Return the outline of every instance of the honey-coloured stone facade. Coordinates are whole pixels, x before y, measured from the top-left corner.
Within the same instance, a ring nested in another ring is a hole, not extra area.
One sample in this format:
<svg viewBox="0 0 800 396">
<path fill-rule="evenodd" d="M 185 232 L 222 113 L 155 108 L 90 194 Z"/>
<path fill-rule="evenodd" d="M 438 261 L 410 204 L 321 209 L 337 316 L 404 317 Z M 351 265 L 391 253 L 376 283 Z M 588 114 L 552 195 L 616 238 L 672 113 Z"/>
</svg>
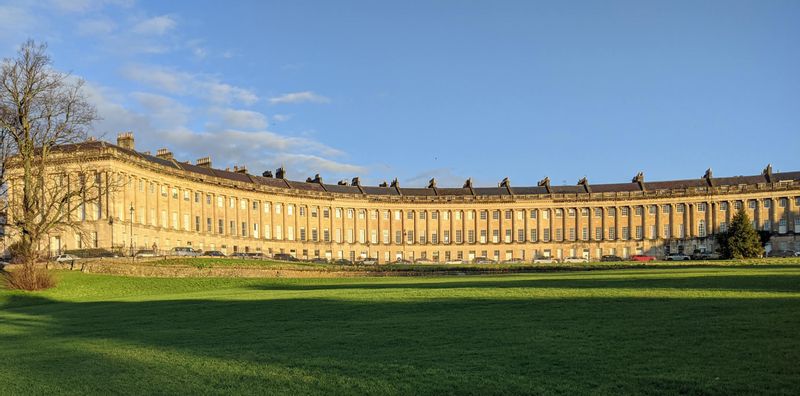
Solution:
<svg viewBox="0 0 800 396">
<path fill-rule="evenodd" d="M 629 183 L 593 185 L 583 178 L 576 186 L 551 186 L 547 178 L 534 187 L 513 187 L 507 179 L 492 188 L 473 187 L 469 180 L 460 188 L 439 188 L 433 180 L 427 188 L 404 188 L 395 183 L 363 187 L 356 177 L 352 183 L 326 184 L 318 176 L 302 181 L 285 180 L 283 169 L 260 176 L 250 174 L 244 167 L 226 171 L 211 168 L 211 158 L 202 158 L 195 164 L 176 161 L 166 148 L 155 155 L 135 151 L 132 133 L 120 134 L 117 145 L 95 140 L 77 145 L 72 160 L 87 164 L 108 184 L 121 186 L 101 196 L 100 201 L 86 205 L 80 214 L 85 238 L 67 230 L 50 237 L 49 249 L 53 254 L 70 249 L 94 247 L 122 247 L 125 251 L 156 248 L 161 251 L 184 246 L 230 254 L 236 252 L 287 253 L 302 259 L 319 258 L 356 260 L 369 257 L 384 263 L 402 259 L 424 259 L 441 262 L 466 261 L 481 257 L 502 261 L 515 259 L 529 261 L 539 257 L 587 257 L 595 261 L 604 255 L 630 256 L 641 253 L 661 257 L 671 252 L 714 251 L 714 234 L 725 229 L 740 206 L 744 208 L 759 230 L 769 230 L 783 249 L 800 249 L 796 235 L 800 235 L 800 172 L 773 173 L 769 166 L 761 175 L 715 178 L 709 170 L 703 178 L 661 182 L 646 182 L 640 173 Z"/>
</svg>

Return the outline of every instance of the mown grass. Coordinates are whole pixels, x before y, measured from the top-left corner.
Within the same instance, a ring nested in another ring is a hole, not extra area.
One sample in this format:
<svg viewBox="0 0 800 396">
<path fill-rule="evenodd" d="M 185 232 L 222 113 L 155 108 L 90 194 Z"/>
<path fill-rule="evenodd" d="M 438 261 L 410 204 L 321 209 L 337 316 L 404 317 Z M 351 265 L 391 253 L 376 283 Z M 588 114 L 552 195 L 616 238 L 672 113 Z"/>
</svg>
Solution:
<svg viewBox="0 0 800 396">
<path fill-rule="evenodd" d="M 430 264 L 388 264 L 366 265 L 341 265 L 320 263 L 246 259 L 197 257 L 195 258 L 165 258 L 139 262 L 139 265 L 170 266 L 186 266 L 198 268 L 257 268 L 291 270 L 334 271 L 416 272 L 482 272 L 513 271 L 517 272 L 547 270 L 607 269 L 628 268 L 657 268 L 727 266 L 751 266 L 783 264 L 788 265 L 800 264 L 800 258 L 773 258 L 729 260 L 689 261 L 663 261 L 641 262 L 631 261 L 609 262 L 571 263 L 555 263 L 549 264 L 541 263 L 451 264 L 434 263 Z"/>
<path fill-rule="evenodd" d="M 474 276 L 313 279 L 133 278 L 60 272 L 57 288 L 37 293 L 0 291 L 0 393 L 5 394 L 194 394 L 217 393 L 254 394 L 798 394 L 800 382 L 800 265 L 776 265 L 753 267 L 683 268 Z"/>
</svg>

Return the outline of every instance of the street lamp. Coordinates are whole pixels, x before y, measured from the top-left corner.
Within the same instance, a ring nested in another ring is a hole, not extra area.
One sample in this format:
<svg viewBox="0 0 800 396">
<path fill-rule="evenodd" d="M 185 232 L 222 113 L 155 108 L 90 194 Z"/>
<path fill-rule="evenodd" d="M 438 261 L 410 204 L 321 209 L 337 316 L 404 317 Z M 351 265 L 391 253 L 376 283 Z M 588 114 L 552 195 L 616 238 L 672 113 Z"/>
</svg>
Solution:
<svg viewBox="0 0 800 396">
<path fill-rule="evenodd" d="M 129 210 L 130 214 L 130 237 L 129 235 L 130 241 L 130 252 L 132 259 L 134 255 L 133 234 L 133 224 L 134 208 L 132 204 L 132 202 Z"/>
<path fill-rule="evenodd" d="M 113 253 L 114 250 L 114 218 L 112 214 L 109 218 L 108 223 L 110 227 L 111 249 Z"/>
</svg>

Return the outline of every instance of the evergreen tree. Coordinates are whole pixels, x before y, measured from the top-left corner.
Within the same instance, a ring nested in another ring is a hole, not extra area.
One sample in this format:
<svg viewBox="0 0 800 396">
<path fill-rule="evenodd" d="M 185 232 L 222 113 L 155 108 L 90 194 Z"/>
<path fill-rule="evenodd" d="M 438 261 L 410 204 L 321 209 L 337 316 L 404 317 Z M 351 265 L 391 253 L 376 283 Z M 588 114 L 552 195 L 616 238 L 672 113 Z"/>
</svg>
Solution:
<svg viewBox="0 0 800 396">
<path fill-rule="evenodd" d="M 726 232 L 718 234 L 718 241 L 720 248 L 720 252 L 724 258 L 736 258 L 734 259 L 761 257 L 764 250 L 758 232 L 754 229 L 750 220 L 742 207 L 733 218 L 730 226 Z"/>
</svg>

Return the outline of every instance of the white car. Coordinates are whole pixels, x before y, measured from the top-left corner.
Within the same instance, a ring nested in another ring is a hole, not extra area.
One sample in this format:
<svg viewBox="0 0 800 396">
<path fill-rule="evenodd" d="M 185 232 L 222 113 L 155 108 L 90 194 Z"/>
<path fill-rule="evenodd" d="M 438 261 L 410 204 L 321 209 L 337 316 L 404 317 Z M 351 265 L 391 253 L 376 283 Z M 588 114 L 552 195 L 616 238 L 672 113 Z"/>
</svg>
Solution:
<svg viewBox="0 0 800 396">
<path fill-rule="evenodd" d="M 665 257 L 666 262 L 667 261 L 680 261 L 691 260 L 690 256 L 683 254 L 677 253 L 675 254 L 671 254 Z"/>
<path fill-rule="evenodd" d="M 542 258 L 537 258 L 532 261 L 535 263 L 545 263 L 550 264 L 559 262 L 557 260 L 551 257 L 540 257 Z"/>
<path fill-rule="evenodd" d="M 140 250 L 135 253 L 135 257 L 138 258 L 149 258 L 156 257 L 156 252 L 152 250 Z"/>
<path fill-rule="evenodd" d="M 568 257 L 564 259 L 565 264 L 566 263 L 586 263 L 588 262 L 588 258 L 582 257 Z"/>
<path fill-rule="evenodd" d="M 193 248 L 189 247 L 174 247 L 171 252 L 171 254 L 176 256 L 195 257 L 199 256 L 199 252 L 195 251 Z"/>
<path fill-rule="evenodd" d="M 465 264 L 465 261 L 463 260 L 449 260 L 444 263 L 446 264 L 455 264 L 459 265 L 461 264 Z"/>
<path fill-rule="evenodd" d="M 64 254 L 57 256 L 55 259 L 56 262 L 72 262 L 80 259 L 80 258 L 74 255 L 68 254 Z"/>
</svg>

